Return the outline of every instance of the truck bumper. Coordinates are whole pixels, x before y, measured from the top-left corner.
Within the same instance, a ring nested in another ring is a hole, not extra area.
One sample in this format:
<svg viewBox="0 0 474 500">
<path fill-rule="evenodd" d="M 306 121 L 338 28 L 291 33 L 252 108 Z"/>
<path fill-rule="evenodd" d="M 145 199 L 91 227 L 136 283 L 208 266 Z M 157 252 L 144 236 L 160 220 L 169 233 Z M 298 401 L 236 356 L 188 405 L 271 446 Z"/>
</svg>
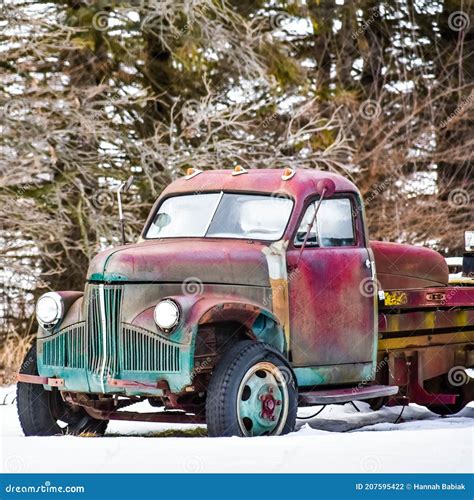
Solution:
<svg viewBox="0 0 474 500">
<path fill-rule="evenodd" d="M 32 383 L 42 383 L 46 389 L 56 386 L 62 390 L 87 393 L 162 396 L 164 386 L 174 393 L 182 392 L 192 381 L 193 355 L 194 351 L 191 342 L 187 344 L 178 343 L 144 329 L 123 324 L 108 336 L 107 341 L 102 342 L 102 337 L 87 331 L 86 322 L 79 322 L 47 337 L 37 338 L 38 354 L 37 362 L 39 377 L 38 382 L 28 381 Z M 56 385 L 55 380 L 62 380 L 61 385 Z"/>
</svg>

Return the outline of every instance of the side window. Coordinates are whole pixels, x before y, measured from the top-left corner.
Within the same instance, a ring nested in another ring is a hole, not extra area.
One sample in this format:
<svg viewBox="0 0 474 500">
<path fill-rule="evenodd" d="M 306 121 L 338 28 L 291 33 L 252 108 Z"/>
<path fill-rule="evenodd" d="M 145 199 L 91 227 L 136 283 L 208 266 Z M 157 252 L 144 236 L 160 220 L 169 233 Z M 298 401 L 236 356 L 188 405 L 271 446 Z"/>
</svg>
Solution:
<svg viewBox="0 0 474 500">
<path fill-rule="evenodd" d="M 341 198 L 339 199 L 333 199 L 323 200 L 315 222 L 311 228 L 307 242 L 307 246 L 333 247 L 338 246 L 352 246 L 356 245 L 356 240 L 354 228 L 351 201 L 347 198 Z M 314 216 L 316 201 L 308 207 L 299 227 L 295 239 L 295 245 L 301 246 L 303 242 L 310 223 Z"/>
</svg>

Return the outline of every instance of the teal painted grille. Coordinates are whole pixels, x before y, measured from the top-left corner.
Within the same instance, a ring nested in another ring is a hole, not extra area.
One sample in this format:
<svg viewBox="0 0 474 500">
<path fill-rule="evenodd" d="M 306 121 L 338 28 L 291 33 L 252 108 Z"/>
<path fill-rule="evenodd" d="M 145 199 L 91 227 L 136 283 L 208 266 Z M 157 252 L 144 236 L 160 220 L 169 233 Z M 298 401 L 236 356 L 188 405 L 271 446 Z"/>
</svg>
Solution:
<svg viewBox="0 0 474 500">
<path fill-rule="evenodd" d="M 43 353 L 42 360 L 44 365 L 61 367 L 80 368 L 85 368 L 86 343 L 84 323 L 77 323 L 66 328 L 50 339 L 43 340 Z"/>
<path fill-rule="evenodd" d="M 89 285 L 87 297 L 87 308 L 86 329 L 88 333 L 88 369 L 93 372 L 97 373 L 101 373 L 103 368 L 109 376 L 118 372 L 118 339 L 119 335 L 123 288 L 119 285 Z M 101 299 L 101 286 L 103 287 L 103 305 Z M 105 367 L 104 364 L 104 354 L 105 356 Z"/>
<path fill-rule="evenodd" d="M 121 342 L 123 347 L 121 350 L 121 369 L 128 371 L 149 371 L 178 372 L 180 369 L 179 346 L 147 331 L 133 326 L 124 324 L 121 331 Z"/>
<path fill-rule="evenodd" d="M 84 305 L 86 316 L 85 321 L 67 327 L 48 339 L 42 340 L 43 346 L 42 363 L 46 366 L 84 369 L 93 374 L 104 375 L 104 378 L 113 377 L 125 372 L 180 372 L 180 346 L 153 332 L 129 324 L 121 323 L 121 314 L 123 298 L 123 285 L 103 285 L 102 292 L 100 285 L 91 284 L 87 287 Z"/>
</svg>

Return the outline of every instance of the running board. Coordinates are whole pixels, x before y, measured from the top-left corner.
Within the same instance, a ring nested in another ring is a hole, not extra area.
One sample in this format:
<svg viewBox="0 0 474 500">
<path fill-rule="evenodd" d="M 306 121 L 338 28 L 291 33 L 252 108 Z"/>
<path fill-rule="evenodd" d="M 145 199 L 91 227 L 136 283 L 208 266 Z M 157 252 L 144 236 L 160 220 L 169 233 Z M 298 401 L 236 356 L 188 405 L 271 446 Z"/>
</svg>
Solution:
<svg viewBox="0 0 474 500">
<path fill-rule="evenodd" d="M 345 403 L 358 400 L 364 400 L 382 397 L 389 397 L 397 394 L 399 390 L 398 386 L 370 385 L 372 386 L 358 386 L 350 388 L 304 392 L 300 393 L 299 398 L 299 405 L 311 405 L 334 404 Z"/>
</svg>

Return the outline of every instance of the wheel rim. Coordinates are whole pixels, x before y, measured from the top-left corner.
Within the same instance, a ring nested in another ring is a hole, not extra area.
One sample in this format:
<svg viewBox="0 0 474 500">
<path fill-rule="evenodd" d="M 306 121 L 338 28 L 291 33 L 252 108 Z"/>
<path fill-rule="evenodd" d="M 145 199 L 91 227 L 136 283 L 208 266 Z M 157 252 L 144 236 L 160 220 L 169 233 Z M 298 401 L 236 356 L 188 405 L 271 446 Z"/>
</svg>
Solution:
<svg viewBox="0 0 474 500">
<path fill-rule="evenodd" d="M 239 426 L 244 436 L 277 435 L 281 433 L 287 420 L 289 400 L 286 380 L 280 369 L 271 363 L 267 362 L 260 362 L 249 369 L 244 376 L 239 386 L 237 402 L 237 413 Z"/>
</svg>

